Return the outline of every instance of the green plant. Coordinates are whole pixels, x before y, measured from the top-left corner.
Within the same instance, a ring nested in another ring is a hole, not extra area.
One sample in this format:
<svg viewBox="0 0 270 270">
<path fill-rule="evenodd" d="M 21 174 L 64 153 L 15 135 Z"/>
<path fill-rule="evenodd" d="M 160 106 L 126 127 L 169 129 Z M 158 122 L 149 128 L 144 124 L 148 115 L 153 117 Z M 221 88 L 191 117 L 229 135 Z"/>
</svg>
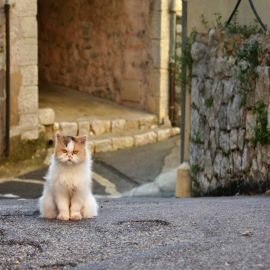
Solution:
<svg viewBox="0 0 270 270">
<path fill-rule="evenodd" d="M 239 35 L 244 39 L 248 39 L 251 35 L 259 33 L 262 33 L 262 31 L 256 19 L 253 23 L 247 25 L 243 25 L 239 24 L 238 19 L 238 12 L 236 12 L 236 13 L 232 20 L 230 24 L 226 26 L 226 30 L 227 34 L 232 35 Z"/>
<path fill-rule="evenodd" d="M 254 40 L 256 41 L 251 40 L 243 44 L 243 46 L 237 50 L 236 55 L 236 64 L 238 65 L 239 69 L 237 76 L 241 83 L 241 88 L 245 90 L 250 90 L 254 88 L 255 82 L 258 76 L 257 71 L 257 67 L 259 64 L 259 60 L 262 54 L 262 48 L 258 41 Z"/>
<path fill-rule="evenodd" d="M 224 24 L 222 22 L 222 15 L 219 13 L 214 13 L 215 19 L 215 23 L 217 28 L 219 29 L 223 29 L 224 28 Z"/>
<path fill-rule="evenodd" d="M 191 140 L 193 143 L 198 144 L 203 144 L 204 143 L 201 137 L 200 133 L 195 133 Z"/>
<path fill-rule="evenodd" d="M 213 105 L 213 97 L 211 97 L 205 100 L 205 104 L 207 108 L 211 108 Z"/>
<path fill-rule="evenodd" d="M 245 106 L 247 103 L 247 93 L 243 92 L 241 92 L 240 95 L 241 96 L 240 99 L 240 108 Z"/>
<path fill-rule="evenodd" d="M 175 55 L 172 57 L 174 61 L 175 65 L 176 73 L 177 75 L 176 80 L 176 84 L 180 86 L 184 79 L 186 79 L 186 83 L 188 84 L 190 82 L 192 70 L 193 58 L 192 60 L 191 49 L 192 43 L 194 43 L 196 41 L 197 33 L 196 29 L 193 29 L 191 33 L 189 38 L 187 38 L 185 47 L 182 50 L 182 54 L 181 56 L 177 56 Z M 188 73 L 186 78 L 183 78 L 182 67 L 182 65 L 185 65 L 187 68 Z"/>
<path fill-rule="evenodd" d="M 200 17 L 201 17 L 201 22 L 207 31 L 209 28 L 209 22 L 208 21 L 202 13 Z"/>
<path fill-rule="evenodd" d="M 203 168 L 202 168 L 197 164 L 193 164 L 191 167 L 191 172 L 193 175 L 197 175 L 199 172 L 203 170 Z"/>
<path fill-rule="evenodd" d="M 256 121 L 257 119 L 257 125 L 255 129 L 254 130 L 254 141 L 255 147 L 259 141 L 262 145 L 270 144 L 270 132 L 268 128 L 267 129 L 268 124 L 267 111 L 266 106 L 263 101 L 259 101 L 254 108 L 253 111 L 257 116 Z"/>
</svg>

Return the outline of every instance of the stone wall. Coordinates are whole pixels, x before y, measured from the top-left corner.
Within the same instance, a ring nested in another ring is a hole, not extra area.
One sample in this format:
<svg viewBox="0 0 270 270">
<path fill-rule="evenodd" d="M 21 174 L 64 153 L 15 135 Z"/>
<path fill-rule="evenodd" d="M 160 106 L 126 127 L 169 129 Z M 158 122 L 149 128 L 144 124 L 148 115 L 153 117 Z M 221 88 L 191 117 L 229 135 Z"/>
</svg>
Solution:
<svg viewBox="0 0 270 270">
<path fill-rule="evenodd" d="M 11 121 L 11 137 L 17 136 L 21 136 L 22 139 L 32 140 L 38 138 L 38 83 L 37 64 L 38 60 L 37 55 L 37 23 L 36 19 L 37 9 L 37 5 L 36 0 L 16 0 L 11 1 L 10 14 L 10 24 L 11 46 L 10 50 L 11 58 L 11 109 L 10 113 Z"/>
<path fill-rule="evenodd" d="M 153 0 L 141 0 L 137 1 L 129 0 L 118 0 L 108 1 L 102 0 L 80 1 L 64 0 L 57 1 L 49 0 L 47 1 L 39 1 L 39 55 L 40 79 L 42 83 L 54 84 L 73 88 L 112 100 L 145 109 L 147 95 L 150 85 L 150 71 L 153 66 L 153 59 L 151 52 L 150 20 L 153 15 Z"/>
<path fill-rule="evenodd" d="M 211 194 L 215 195 L 228 194 L 233 195 L 240 192 L 263 192 L 269 185 L 270 151 L 270 140 L 267 122 L 270 123 L 270 79 L 269 52 L 269 36 L 253 35 L 247 40 L 242 40 L 238 37 L 227 37 L 224 32 L 212 29 L 208 34 L 199 34 L 191 49 L 193 61 L 191 85 L 191 128 L 190 159 L 193 182 L 193 189 L 195 194 L 204 195 Z M 244 57 L 248 56 L 248 51 L 257 41 L 263 53 L 258 60 L 258 66 L 252 71 L 252 63 L 235 57 L 235 51 L 243 48 L 244 44 L 249 44 Z M 251 74 L 247 73 L 251 69 Z"/>
</svg>

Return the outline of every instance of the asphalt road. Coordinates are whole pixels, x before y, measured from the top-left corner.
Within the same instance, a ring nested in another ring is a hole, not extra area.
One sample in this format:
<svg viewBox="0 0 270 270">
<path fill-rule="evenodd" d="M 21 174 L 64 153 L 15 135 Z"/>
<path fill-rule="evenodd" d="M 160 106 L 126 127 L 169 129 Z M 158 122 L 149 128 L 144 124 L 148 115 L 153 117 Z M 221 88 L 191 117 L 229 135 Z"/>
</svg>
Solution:
<svg viewBox="0 0 270 270">
<path fill-rule="evenodd" d="M 221 197 L 219 198 L 173 199 L 151 198 L 103 199 L 99 201 L 101 207 L 99 216 L 95 219 L 76 222 L 47 221 L 39 218 L 36 206 L 36 200 L 0 200 L 0 269 L 89 269 L 93 270 L 110 269 L 124 270 L 141 269 L 186 269 L 270 269 L 270 197 Z"/>
<path fill-rule="evenodd" d="M 177 136 L 170 139 L 154 144 L 147 145 L 140 147 L 105 153 L 99 153 L 93 157 L 94 162 L 93 171 L 106 179 L 115 186 L 118 192 L 122 193 L 142 184 L 154 181 L 161 171 L 164 165 L 164 160 L 174 148 L 179 147 L 177 144 L 179 137 Z M 32 180 L 43 181 L 43 177 L 46 175 L 47 167 L 42 169 L 18 176 L 19 181 L 12 181 L 13 179 L 1 183 L 1 178 L 0 181 L 0 199 L 2 194 L 13 194 L 23 198 L 36 198 L 40 196 L 43 188 L 42 182 L 33 182 Z M 93 187 L 94 193 L 98 195 L 111 195 L 106 190 L 106 186 L 103 186 L 94 176 Z"/>
</svg>

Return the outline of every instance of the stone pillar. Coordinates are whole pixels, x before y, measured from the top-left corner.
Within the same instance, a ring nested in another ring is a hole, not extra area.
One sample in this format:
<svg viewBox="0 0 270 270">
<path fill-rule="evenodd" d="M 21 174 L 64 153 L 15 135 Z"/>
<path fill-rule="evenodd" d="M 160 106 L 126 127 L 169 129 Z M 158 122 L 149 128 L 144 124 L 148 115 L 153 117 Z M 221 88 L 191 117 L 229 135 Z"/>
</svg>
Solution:
<svg viewBox="0 0 270 270">
<path fill-rule="evenodd" d="M 181 198 L 187 198 L 192 196 L 192 187 L 190 173 L 190 167 L 188 163 L 186 162 L 185 162 L 181 164 L 177 170 L 176 189 L 176 197 Z"/>
<path fill-rule="evenodd" d="M 10 13 L 11 49 L 11 104 L 11 137 L 21 135 L 22 139 L 32 140 L 38 138 L 38 67 L 38 55 L 37 32 L 37 21 L 36 17 L 37 13 L 37 0 L 15 0 L 11 6 Z"/>
<path fill-rule="evenodd" d="M 170 17 L 169 11 L 170 1 L 164 0 L 157 0 L 153 2 L 153 7 L 150 26 L 151 28 L 152 55 L 153 61 L 153 68 L 151 72 L 150 85 L 150 92 L 147 97 L 147 110 L 158 115 L 159 121 L 160 123 L 165 122 L 168 118 L 168 101 L 169 79 L 169 43 L 170 39 L 169 35 Z"/>
</svg>

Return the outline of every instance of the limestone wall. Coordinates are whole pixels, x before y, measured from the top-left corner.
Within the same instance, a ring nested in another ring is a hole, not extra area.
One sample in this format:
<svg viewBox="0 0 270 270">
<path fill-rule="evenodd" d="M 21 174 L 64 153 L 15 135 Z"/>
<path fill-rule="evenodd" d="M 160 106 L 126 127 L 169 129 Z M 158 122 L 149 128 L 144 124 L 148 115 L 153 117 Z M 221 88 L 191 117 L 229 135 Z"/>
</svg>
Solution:
<svg viewBox="0 0 270 270">
<path fill-rule="evenodd" d="M 122 0 L 108 1 L 98 0 L 84 1 L 61 0 L 59 1 L 50 0 L 46 1 L 39 1 L 39 53 L 40 79 L 42 83 L 49 83 L 73 88 L 99 96 L 144 109 L 146 105 L 146 100 L 150 85 L 150 72 L 153 66 L 153 60 L 151 49 L 151 33 L 150 24 L 153 14 L 153 1 L 149 0 L 145 1 Z"/>
<path fill-rule="evenodd" d="M 38 83 L 37 64 L 38 60 L 37 55 L 37 23 L 36 19 L 37 9 L 37 5 L 36 0 L 17 0 L 15 1 L 11 1 L 10 14 L 10 24 L 11 46 L 10 50 L 11 58 L 11 109 L 10 113 L 11 121 L 11 137 L 16 136 L 20 136 L 24 139 L 38 139 Z"/>
<path fill-rule="evenodd" d="M 270 150 L 269 124 L 270 120 L 270 87 L 269 36 L 264 37 L 259 35 L 252 36 L 246 41 L 238 37 L 226 37 L 224 33 L 212 29 L 208 34 L 200 34 L 193 44 L 191 50 L 193 61 L 191 85 L 191 128 L 190 159 L 194 192 L 201 195 L 210 194 L 229 194 L 233 195 L 239 192 L 262 192 L 269 186 Z M 261 52 L 257 60 L 255 54 L 250 54 L 255 45 L 259 45 L 257 52 Z M 244 54 L 239 53 L 245 46 L 246 50 Z M 258 60 L 258 67 L 251 68 Z M 250 61 L 255 63 L 249 62 L 245 58 L 251 57 Z"/>
</svg>

